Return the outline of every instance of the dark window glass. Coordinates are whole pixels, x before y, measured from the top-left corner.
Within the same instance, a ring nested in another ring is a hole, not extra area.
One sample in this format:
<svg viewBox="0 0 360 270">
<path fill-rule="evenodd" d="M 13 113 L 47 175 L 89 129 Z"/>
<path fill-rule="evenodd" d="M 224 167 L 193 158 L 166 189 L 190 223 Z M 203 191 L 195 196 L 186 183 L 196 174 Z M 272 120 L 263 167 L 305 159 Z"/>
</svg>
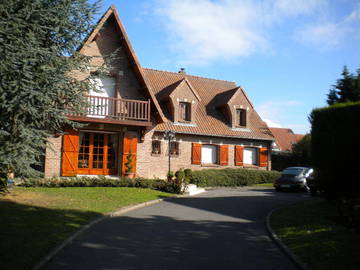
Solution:
<svg viewBox="0 0 360 270">
<path fill-rule="evenodd" d="M 161 154 L 161 141 L 157 140 L 153 140 L 155 141 L 152 141 L 152 154 Z"/>
<path fill-rule="evenodd" d="M 179 142 L 172 141 L 171 143 L 170 141 L 170 155 L 173 155 L 178 156 L 180 154 L 179 143 Z"/>
<path fill-rule="evenodd" d="M 180 102 L 180 106 L 179 111 L 180 115 L 180 121 L 191 121 L 191 104 L 186 102 Z"/>
<path fill-rule="evenodd" d="M 237 109 L 236 112 L 236 125 L 241 126 L 245 126 L 247 125 L 246 120 L 246 110 L 244 109 Z"/>
</svg>

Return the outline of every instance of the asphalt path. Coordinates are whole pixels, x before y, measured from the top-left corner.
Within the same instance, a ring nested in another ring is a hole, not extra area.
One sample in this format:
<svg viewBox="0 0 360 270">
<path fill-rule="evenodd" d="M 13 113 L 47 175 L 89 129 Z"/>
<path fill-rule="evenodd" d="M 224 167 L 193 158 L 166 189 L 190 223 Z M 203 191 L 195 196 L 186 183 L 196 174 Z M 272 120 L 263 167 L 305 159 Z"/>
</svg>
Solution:
<svg viewBox="0 0 360 270">
<path fill-rule="evenodd" d="M 137 269 L 266 269 L 286 270 L 297 269 L 288 257 L 284 255 L 270 238 L 266 230 L 265 222 L 267 214 L 273 209 L 291 203 L 307 199 L 310 197 L 305 193 L 276 192 L 270 188 L 223 188 L 211 190 L 193 197 L 172 198 L 156 204 L 128 212 L 120 216 L 106 219 L 96 224 L 82 234 L 55 256 L 45 269 L 92 269 L 107 270 L 124 269 L 128 270 Z"/>
</svg>

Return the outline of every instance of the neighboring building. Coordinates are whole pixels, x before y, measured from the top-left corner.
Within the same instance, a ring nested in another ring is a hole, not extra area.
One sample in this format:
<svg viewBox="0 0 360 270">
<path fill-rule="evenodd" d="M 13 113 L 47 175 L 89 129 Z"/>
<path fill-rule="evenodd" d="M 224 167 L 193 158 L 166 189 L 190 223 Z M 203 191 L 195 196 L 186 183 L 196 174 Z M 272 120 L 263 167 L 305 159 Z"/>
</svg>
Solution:
<svg viewBox="0 0 360 270">
<path fill-rule="evenodd" d="M 142 68 L 131 45 L 115 8 L 111 7 L 103 16 L 94 30 L 88 37 L 79 52 L 97 57 L 99 64 L 103 56 L 119 49 L 119 57 L 114 68 L 108 76 L 99 77 L 96 81 L 103 93 L 90 92 L 88 98 L 92 105 L 87 110 L 87 115 L 70 115 L 70 119 L 89 124 L 79 131 L 68 129 L 66 135 L 50 138 L 49 142 L 53 145 L 46 150 L 45 177 L 60 176 L 91 175 L 124 175 L 125 165 L 129 151 L 133 154 L 133 168 L 138 176 L 149 178 L 156 177 L 165 178 L 168 170 L 169 151 L 171 156 L 171 170 L 175 171 L 181 168 L 190 168 L 194 170 L 208 168 L 240 167 L 271 170 L 270 149 L 274 139 L 266 124 L 260 118 L 243 89 L 232 82 L 199 77 L 186 74 L 184 70 L 176 73 Z M 175 132 L 175 138 L 168 146 L 168 141 L 164 139 L 164 133 L 167 129 Z M 80 74 L 79 78 L 84 78 L 90 74 Z"/>
<path fill-rule="evenodd" d="M 301 134 L 294 134 L 294 133 L 291 129 L 287 128 L 276 128 L 270 127 L 269 129 L 274 136 L 275 138 L 275 142 L 273 143 L 272 150 L 275 152 L 291 152 L 292 150 L 293 145 L 297 143 L 299 141 L 305 136 Z"/>
</svg>

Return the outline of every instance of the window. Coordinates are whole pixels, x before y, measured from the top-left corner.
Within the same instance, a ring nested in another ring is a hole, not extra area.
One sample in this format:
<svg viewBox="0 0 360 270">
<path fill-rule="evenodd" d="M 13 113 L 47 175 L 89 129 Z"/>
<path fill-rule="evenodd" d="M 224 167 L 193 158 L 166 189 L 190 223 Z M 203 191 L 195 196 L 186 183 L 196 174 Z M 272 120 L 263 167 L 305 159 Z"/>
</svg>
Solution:
<svg viewBox="0 0 360 270">
<path fill-rule="evenodd" d="M 244 148 L 243 156 L 243 160 L 244 164 L 256 165 L 258 164 L 258 160 L 257 156 L 258 150 L 257 148 Z"/>
<path fill-rule="evenodd" d="M 173 141 L 171 141 L 170 144 L 170 155 L 175 156 L 179 156 L 180 152 L 179 142 Z"/>
<path fill-rule="evenodd" d="M 247 122 L 246 124 L 246 110 L 244 109 L 236 109 L 236 125 L 239 126 L 246 126 Z"/>
<path fill-rule="evenodd" d="M 201 150 L 201 163 L 206 164 L 217 164 L 218 162 L 218 147 L 215 145 L 202 145 Z"/>
<path fill-rule="evenodd" d="M 157 140 L 153 140 L 152 143 L 152 154 L 157 155 L 161 154 L 161 141 Z"/>
<path fill-rule="evenodd" d="M 191 104 L 186 102 L 180 102 L 179 105 L 179 120 L 182 121 L 191 121 Z"/>
<path fill-rule="evenodd" d="M 78 163 L 78 172 L 86 174 L 115 174 L 117 166 L 118 146 L 118 136 L 114 134 L 96 133 L 89 133 L 81 132 L 79 138 Z"/>
</svg>

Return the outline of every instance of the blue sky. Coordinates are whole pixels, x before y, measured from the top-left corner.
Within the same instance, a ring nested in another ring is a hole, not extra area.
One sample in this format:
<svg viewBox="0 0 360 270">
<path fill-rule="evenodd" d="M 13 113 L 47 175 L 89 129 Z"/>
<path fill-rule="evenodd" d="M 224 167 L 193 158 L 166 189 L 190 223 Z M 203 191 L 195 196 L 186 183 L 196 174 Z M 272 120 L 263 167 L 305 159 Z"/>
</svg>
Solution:
<svg viewBox="0 0 360 270">
<path fill-rule="evenodd" d="M 134 48 L 143 67 L 177 72 L 183 66 L 188 74 L 233 81 L 245 88 L 257 111 L 270 126 L 290 127 L 297 133 L 305 133 L 310 131 L 310 125 L 307 119 L 312 108 L 326 106 L 326 94 L 339 77 L 345 64 L 353 72 L 360 68 L 360 0 L 354 0 L 187 0 L 124 0 L 112 1 L 104 0 L 101 12 L 105 11 L 112 3 L 116 6 Z"/>
</svg>

